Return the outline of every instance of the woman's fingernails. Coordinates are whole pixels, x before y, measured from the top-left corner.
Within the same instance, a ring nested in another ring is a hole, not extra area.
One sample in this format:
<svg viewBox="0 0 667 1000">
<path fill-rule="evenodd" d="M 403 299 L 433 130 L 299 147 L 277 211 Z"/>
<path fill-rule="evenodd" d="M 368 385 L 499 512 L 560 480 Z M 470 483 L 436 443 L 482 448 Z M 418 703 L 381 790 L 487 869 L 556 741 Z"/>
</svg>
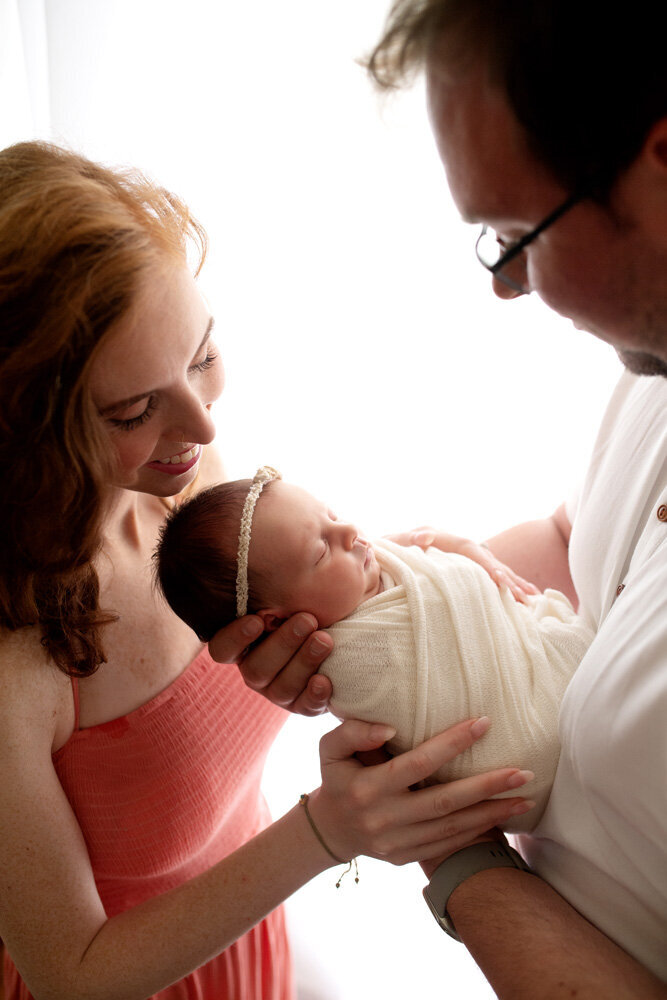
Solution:
<svg viewBox="0 0 667 1000">
<path fill-rule="evenodd" d="M 263 623 L 256 618 L 250 618 L 242 624 L 241 630 L 244 637 L 250 640 L 255 640 L 263 633 Z"/>
<path fill-rule="evenodd" d="M 506 782 L 506 788 L 517 788 L 529 782 L 534 779 L 534 772 L 527 770 L 521 770 L 511 775 Z"/>
<path fill-rule="evenodd" d="M 386 742 L 391 739 L 396 735 L 396 729 L 390 726 L 382 724 L 373 724 L 373 725 L 370 731 L 370 736 L 371 740 L 376 741 Z"/>
<path fill-rule="evenodd" d="M 311 694 L 317 699 L 325 701 L 328 694 L 328 685 L 322 680 L 315 679 L 311 685 Z"/>
<path fill-rule="evenodd" d="M 310 652 L 315 656 L 319 656 L 326 652 L 330 651 L 330 646 L 319 638 L 314 638 L 310 644 Z"/>
<path fill-rule="evenodd" d="M 490 725 L 490 719 L 487 717 L 482 717 L 473 722 L 470 728 L 471 735 L 476 739 L 482 736 L 488 729 Z"/>
<path fill-rule="evenodd" d="M 527 812 L 531 809 L 535 807 L 536 803 L 532 800 L 525 800 L 513 806 L 510 812 L 510 815 L 519 815 L 523 814 Z"/>
<path fill-rule="evenodd" d="M 311 620 L 304 618 L 297 618 L 293 625 L 293 633 L 298 638 L 305 638 L 315 630 Z"/>
</svg>

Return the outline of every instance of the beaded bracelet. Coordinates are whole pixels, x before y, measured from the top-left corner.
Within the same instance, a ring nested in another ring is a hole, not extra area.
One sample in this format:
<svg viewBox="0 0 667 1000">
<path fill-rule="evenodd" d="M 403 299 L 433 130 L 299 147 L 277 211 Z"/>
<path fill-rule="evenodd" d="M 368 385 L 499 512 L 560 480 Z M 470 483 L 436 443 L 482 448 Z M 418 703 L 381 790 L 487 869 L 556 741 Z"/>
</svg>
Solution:
<svg viewBox="0 0 667 1000">
<path fill-rule="evenodd" d="M 309 793 L 303 793 L 299 799 L 299 805 L 303 806 L 308 821 L 317 839 L 325 850 L 333 860 L 340 864 L 346 864 L 347 866 L 336 883 L 336 888 L 340 888 L 343 877 L 351 870 L 353 863 L 355 868 L 355 884 L 359 882 L 358 866 L 356 857 L 347 862 L 335 855 L 328 846 L 315 824 L 308 807 Z"/>
</svg>

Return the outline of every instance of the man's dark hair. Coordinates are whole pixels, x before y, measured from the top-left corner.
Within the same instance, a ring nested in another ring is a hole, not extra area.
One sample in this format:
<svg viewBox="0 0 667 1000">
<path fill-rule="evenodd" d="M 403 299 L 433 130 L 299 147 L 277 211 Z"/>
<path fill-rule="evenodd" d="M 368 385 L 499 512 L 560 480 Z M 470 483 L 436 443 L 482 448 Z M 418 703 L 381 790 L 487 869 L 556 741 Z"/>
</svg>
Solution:
<svg viewBox="0 0 667 1000">
<path fill-rule="evenodd" d="M 366 62 L 374 81 L 386 89 L 399 86 L 435 52 L 452 68 L 464 67 L 480 59 L 486 64 L 490 82 L 502 89 L 525 133 L 529 147 L 569 192 L 584 191 L 604 202 L 618 177 L 636 158 L 653 124 L 667 114 L 667 60 L 663 51 L 667 34 L 667 3 L 641 0 L 631 5 L 585 0 L 394 0 L 382 38 Z"/>
<path fill-rule="evenodd" d="M 221 628 L 236 619 L 236 585 L 238 540 L 242 509 L 253 481 L 245 479 L 215 485 L 196 494 L 170 513 L 162 529 L 159 543 L 154 556 L 155 575 L 165 597 L 174 612 L 192 628 L 202 641 L 207 641 Z M 249 590 L 248 613 L 261 609 L 256 598 L 263 582 L 249 569 L 248 576 Z"/>
</svg>

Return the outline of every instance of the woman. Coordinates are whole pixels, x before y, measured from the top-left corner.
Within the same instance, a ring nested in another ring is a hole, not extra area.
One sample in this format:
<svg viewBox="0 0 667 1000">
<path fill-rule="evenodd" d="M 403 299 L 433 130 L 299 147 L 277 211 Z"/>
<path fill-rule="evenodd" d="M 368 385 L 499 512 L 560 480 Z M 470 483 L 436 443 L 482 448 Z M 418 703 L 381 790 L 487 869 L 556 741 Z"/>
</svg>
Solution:
<svg viewBox="0 0 667 1000">
<path fill-rule="evenodd" d="M 5 941 L 5 988 L 8 999 L 199 997 L 288 998 L 292 975 L 280 902 L 337 860 L 365 853 L 397 863 L 439 857 L 505 818 L 517 800 L 481 801 L 512 786 L 513 769 L 413 793 L 408 788 L 473 742 L 484 731 L 485 722 L 466 722 L 394 762 L 363 767 L 353 753 L 380 747 L 390 734 L 385 727 L 348 721 L 321 741 L 322 787 L 271 825 L 258 790 L 263 760 L 286 714 L 246 686 L 236 668 L 217 665 L 191 631 L 158 599 L 151 584 L 150 559 L 171 497 L 224 476 L 210 443 L 214 435 L 210 410 L 223 385 L 223 368 L 212 339 L 213 322 L 185 262 L 188 244 L 203 254 L 204 234 L 180 201 L 134 173 L 117 174 L 49 144 L 25 143 L 0 152 L 0 420 L 5 536 L 0 565 L 2 636 L 0 648 L 0 937 Z M 249 654 L 244 670 L 277 674 L 268 696 L 314 712 L 313 682 L 305 683 L 328 649 L 313 650 L 316 622 L 300 614 Z M 257 634 L 257 618 L 236 621 L 217 642 L 237 659 Z"/>
</svg>

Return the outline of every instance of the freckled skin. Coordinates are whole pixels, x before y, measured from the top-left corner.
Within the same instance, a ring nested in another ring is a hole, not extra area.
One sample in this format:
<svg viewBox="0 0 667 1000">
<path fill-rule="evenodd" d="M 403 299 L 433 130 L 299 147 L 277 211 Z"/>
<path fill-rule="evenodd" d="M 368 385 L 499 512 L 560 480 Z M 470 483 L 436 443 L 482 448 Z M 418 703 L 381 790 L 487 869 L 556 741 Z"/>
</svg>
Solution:
<svg viewBox="0 0 667 1000">
<path fill-rule="evenodd" d="M 210 443 L 216 434 L 210 411 L 224 384 L 224 371 L 219 358 L 206 367 L 206 358 L 218 354 L 210 340 L 202 343 L 211 322 L 210 313 L 189 271 L 184 267 L 174 267 L 151 279 L 132 314 L 121 323 L 100 349 L 91 370 L 91 392 L 96 405 L 103 410 L 118 401 L 146 394 L 134 404 L 113 412 L 104 422 L 118 461 L 118 485 L 130 490 L 160 496 L 171 496 L 181 491 L 197 474 L 197 463 L 182 475 L 170 475 L 146 466 L 150 463 L 179 455 L 194 446 Z M 148 410 L 149 418 L 128 430 L 121 429 L 114 420 L 135 420 Z"/>
</svg>

